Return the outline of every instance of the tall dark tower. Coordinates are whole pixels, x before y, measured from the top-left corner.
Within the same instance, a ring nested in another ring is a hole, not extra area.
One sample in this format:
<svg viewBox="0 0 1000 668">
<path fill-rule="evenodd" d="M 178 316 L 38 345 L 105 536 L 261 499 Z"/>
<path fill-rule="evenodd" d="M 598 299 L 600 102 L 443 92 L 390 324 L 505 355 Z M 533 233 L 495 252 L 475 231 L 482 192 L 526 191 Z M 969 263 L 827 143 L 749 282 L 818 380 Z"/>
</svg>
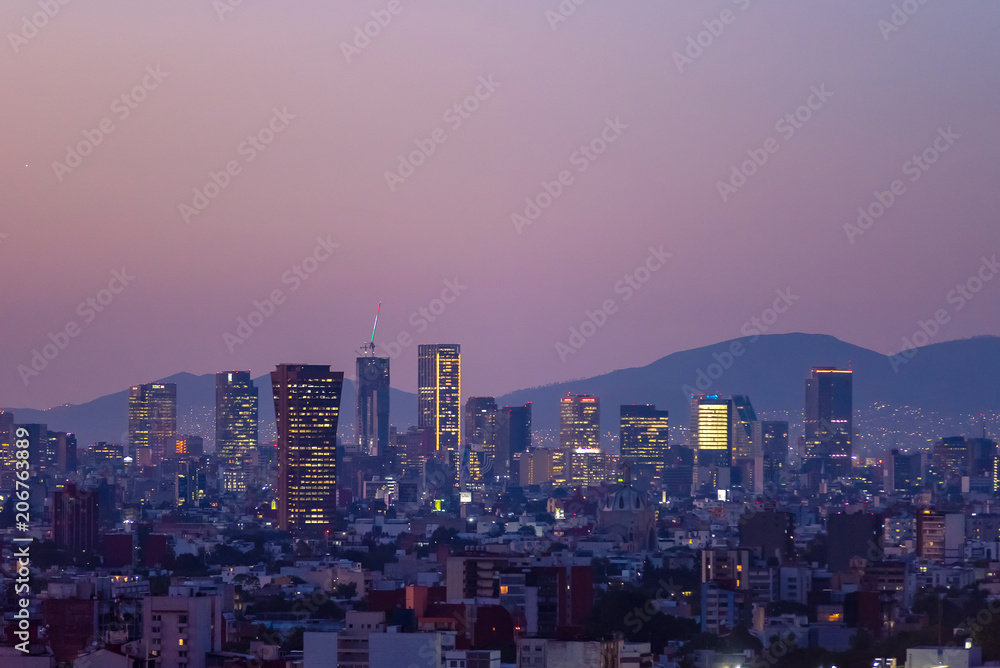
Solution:
<svg viewBox="0 0 1000 668">
<path fill-rule="evenodd" d="M 249 474 L 248 468 L 252 453 L 258 445 L 258 388 L 254 385 L 249 371 L 216 372 L 216 416 L 215 443 L 216 453 L 221 456 L 225 464 L 222 481 L 224 491 L 242 493 L 246 491 Z"/>
<path fill-rule="evenodd" d="M 852 370 L 839 370 L 834 367 L 815 367 L 805 382 L 805 456 L 804 469 L 808 471 L 823 471 L 824 475 L 834 477 L 849 472 L 852 467 L 853 418 L 852 401 Z"/>
<path fill-rule="evenodd" d="M 375 334 L 380 306 L 378 305 L 370 341 L 363 346 L 361 356 L 356 359 L 357 397 L 357 409 L 355 427 L 356 437 L 362 453 L 373 456 L 385 456 L 389 454 L 390 376 L 389 368 L 390 358 L 375 356 Z"/>
<path fill-rule="evenodd" d="M 498 410 L 497 417 L 497 432 L 496 457 L 494 466 L 497 476 L 502 480 L 507 480 L 514 477 L 512 469 L 514 454 L 526 452 L 531 448 L 531 402 L 521 406 L 506 406 Z"/>
<path fill-rule="evenodd" d="M 336 454 L 339 413 L 344 373 L 331 371 L 328 365 L 281 364 L 271 374 L 279 449 L 278 502 L 279 530 L 294 531 L 310 526 L 328 528 L 336 516 Z"/>
<path fill-rule="evenodd" d="M 776 485 L 780 483 L 781 473 L 787 464 L 788 454 L 788 421 L 762 421 L 760 424 L 762 453 L 764 458 L 764 471 L 765 483 Z"/>
</svg>

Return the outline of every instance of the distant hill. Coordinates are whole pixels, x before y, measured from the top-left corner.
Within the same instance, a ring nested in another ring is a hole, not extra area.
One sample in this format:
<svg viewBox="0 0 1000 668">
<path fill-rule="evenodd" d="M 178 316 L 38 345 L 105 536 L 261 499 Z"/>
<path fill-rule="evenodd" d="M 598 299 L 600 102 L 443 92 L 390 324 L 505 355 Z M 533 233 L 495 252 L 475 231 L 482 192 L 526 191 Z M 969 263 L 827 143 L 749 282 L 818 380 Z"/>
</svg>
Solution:
<svg viewBox="0 0 1000 668">
<path fill-rule="evenodd" d="M 891 407 L 907 406 L 950 415 L 988 413 L 1000 411 L 1000 338 L 989 336 L 934 344 L 918 349 L 913 357 L 894 367 L 889 357 L 827 336 L 795 333 L 743 338 L 669 355 L 643 367 L 624 369 L 590 378 L 515 391 L 497 398 L 499 406 L 533 403 L 533 426 L 538 429 L 555 429 L 558 418 L 558 399 L 569 392 L 595 394 L 602 399 L 602 431 L 617 430 L 619 404 L 652 403 L 670 412 L 672 424 L 687 425 L 689 410 L 685 387 L 725 395 L 737 393 L 749 395 L 758 413 L 786 411 L 801 415 L 805 378 L 812 366 L 834 366 L 854 369 L 855 406 L 860 410 L 879 402 Z M 81 444 L 103 441 L 120 442 L 127 440 L 127 389 L 83 404 L 59 406 L 44 411 L 13 408 L 18 423 L 44 422 L 53 430 L 75 431 Z M 178 384 L 178 431 L 203 435 L 210 441 L 214 431 L 214 376 L 182 373 L 159 380 Z M 416 394 L 391 390 L 392 423 L 403 429 L 416 421 Z M 261 440 L 274 439 L 274 414 L 269 375 L 254 379 L 260 390 Z M 340 434 L 342 440 L 352 437 L 357 386 L 345 379 Z"/>
<path fill-rule="evenodd" d="M 557 400 L 568 392 L 594 394 L 602 399 L 602 430 L 617 429 L 619 404 L 652 403 L 669 411 L 672 419 L 687 423 L 690 409 L 684 387 L 689 386 L 710 394 L 748 394 L 757 412 L 788 410 L 801 413 L 804 400 L 804 380 L 813 366 L 850 367 L 854 372 L 854 407 L 868 406 L 877 401 L 892 406 L 909 406 L 951 414 L 988 412 L 1000 410 L 1000 338 L 989 336 L 928 345 L 894 368 L 890 357 L 823 335 L 793 333 L 736 339 L 701 348 L 675 353 L 642 367 L 619 370 L 590 378 L 517 391 L 498 398 L 498 403 L 512 405 L 533 401 L 533 423 L 541 428 L 557 427 Z M 742 345 L 743 355 L 729 359 L 734 344 Z"/>
</svg>

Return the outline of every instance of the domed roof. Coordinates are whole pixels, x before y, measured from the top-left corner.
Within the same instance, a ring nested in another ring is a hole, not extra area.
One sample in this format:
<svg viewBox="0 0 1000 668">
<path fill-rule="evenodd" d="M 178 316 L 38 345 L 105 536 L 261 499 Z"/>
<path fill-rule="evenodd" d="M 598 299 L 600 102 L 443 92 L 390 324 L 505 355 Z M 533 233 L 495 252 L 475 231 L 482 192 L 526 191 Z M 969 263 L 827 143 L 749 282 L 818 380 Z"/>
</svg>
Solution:
<svg viewBox="0 0 1000 668">
<path fill-rule="evenodd" d="M 645 510 L 650 508 L 650 504 L 646 494 L 637 490 L 629 484 L 627 484 L 606 498 L 602 507 L 603 511 L 624 511 L 628 510 L 633 511 Z"/>
</svg>

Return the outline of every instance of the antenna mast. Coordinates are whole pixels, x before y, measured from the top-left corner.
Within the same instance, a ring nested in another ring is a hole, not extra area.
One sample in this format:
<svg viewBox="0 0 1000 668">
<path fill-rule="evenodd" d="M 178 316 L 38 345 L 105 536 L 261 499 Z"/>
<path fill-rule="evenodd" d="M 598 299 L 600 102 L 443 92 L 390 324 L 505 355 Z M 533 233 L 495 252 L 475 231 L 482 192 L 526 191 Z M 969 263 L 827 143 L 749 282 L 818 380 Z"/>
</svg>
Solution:
<svg viewBox="0 0 1000 668">
<path fill-rule="evenodd" d="M 381 302 L 379 302 L 377 308 L 370 341 L 363 346 L 363 349 L 369 357 L 373 357 L 375 354 L 375 344 L 374 342 L 377 325 L 378 317 L 380 310 Z"/>
</svg>

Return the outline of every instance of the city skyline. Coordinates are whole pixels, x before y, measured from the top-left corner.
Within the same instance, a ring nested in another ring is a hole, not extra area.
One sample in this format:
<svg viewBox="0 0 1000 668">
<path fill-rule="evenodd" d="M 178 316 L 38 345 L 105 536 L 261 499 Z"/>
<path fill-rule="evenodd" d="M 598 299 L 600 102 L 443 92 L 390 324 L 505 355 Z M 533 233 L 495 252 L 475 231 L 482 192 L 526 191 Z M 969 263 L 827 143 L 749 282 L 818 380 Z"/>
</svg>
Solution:
<svg viewBox="0 0 1000 668">
<path fill-rule="evenodd" d="M 0 666 L 486 668 L 1000 668 L 1000 190 L 994 186 L 1000 149 L 1000 3 L 910 0 L 774 3 L 746 0 L 605 3 L 582 0 L 292 2 L 7 0 L 0 4 L 0 80 L 6 84 L 0 138 L 0 342 Z"/>
</svg>

